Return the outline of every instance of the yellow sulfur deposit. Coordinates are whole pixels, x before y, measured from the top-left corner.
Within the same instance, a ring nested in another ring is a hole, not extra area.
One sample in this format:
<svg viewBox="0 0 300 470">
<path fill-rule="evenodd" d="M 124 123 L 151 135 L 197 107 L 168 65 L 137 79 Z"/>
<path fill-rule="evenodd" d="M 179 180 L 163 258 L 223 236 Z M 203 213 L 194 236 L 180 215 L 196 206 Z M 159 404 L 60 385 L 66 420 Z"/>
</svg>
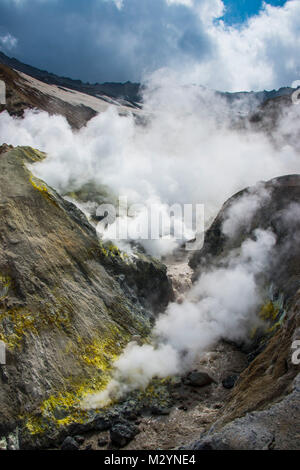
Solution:
<svg viewBox="0 0 300 470">
<path fill-rule="evenodd" d="M 273 302 L 271 301 L 268 302 L 268 303 L 263 306 L 259 314 L 259 316 L 262 320 L 267 321 L 275 321 L 277 317 L 279 312 L 279 308 L 275 306 Z"/>
</svg>

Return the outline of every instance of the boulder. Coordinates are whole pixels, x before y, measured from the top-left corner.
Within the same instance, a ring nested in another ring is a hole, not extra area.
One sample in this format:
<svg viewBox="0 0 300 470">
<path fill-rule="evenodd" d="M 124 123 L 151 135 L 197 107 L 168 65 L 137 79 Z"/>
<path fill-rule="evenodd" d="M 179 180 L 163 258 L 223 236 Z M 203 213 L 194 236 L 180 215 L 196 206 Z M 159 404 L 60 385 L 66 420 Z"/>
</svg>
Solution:
<svg viewBox="0 0 300 470">
<path fill-rule="evenodd" d="M 207 386 L 215 382 L 213 378 L 208 374 L 205 372 L 197 371 L 193 371 L 188 374 L 184 380 L 184 383 L 191 386 L 196 387 L 202 387 Z"/>
<path fill-rule="evenodd" d="M 103 438 L 99 438 L 98 441 L 98 445 L 99 447 L 103 447 L 107 446 L 109 442 L 108 439 Z"/>
<path fill-rule="evenodd" d="M 135 436 L 139 433 L 139 431 L 138 427 L 130 423 L 127 423 L 123 422 L 114 424 L 110 432 L 111 443 L 119 447 L 123 447 L 133 440 Z"/>
<path fill-rule="evenodd" d="M 153 406 L 151 409 L 151 414 L 155 415 L 156 416 L 166 416 L 170 414 L 171 413 L 171 409 L 166 407 L 158 406 Z"/>
<path fill-rule="evenodd" d="M 76 442 L 80 445 L 82 445 L 84 443 L 85 439 L 85 437 L 83 436 L 75 436 L 74 438 Z"/>
<path fill-rule="evenodd" d="M 64 441 L 61 446 L 61 450 L 72 451 L 80 450 L 79 449 L 79 444 L 75 439 L 70 436 L 68 436 Z"/>
<path fill-rule="evenodd" d="M 227 389 L 232 389 L 235 385 L 235 384 L 238 379 L 238 375 L 231 375 L 227 377 L 222 381 L 222 383 L 223 387 Z"/>
</svg>

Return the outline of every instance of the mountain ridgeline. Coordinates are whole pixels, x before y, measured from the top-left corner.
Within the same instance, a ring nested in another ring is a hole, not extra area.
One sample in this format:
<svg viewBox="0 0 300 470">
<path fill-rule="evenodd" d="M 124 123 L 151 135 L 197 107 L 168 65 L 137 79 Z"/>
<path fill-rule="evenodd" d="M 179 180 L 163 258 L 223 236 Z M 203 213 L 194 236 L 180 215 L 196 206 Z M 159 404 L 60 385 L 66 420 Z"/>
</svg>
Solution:
<svg viewBox="0 0 300 470">
<path fill-rule="evenodd" d="M 0 51 L 0 63 L 39 80 L 50 85 L 55 85 L 95 96 L 95 97 L 103 95 L 113 98 L 123 99 L 129 102 L 135 103 L 139 103 L 141 99 L 140 92 L 140 84 L 128 82 L 124 83 L 106 83 L 100 84 L 98 83 L 94 84 L 84 83 L 80 80 L 76 80 L 65 77 L 60 77 L 54 74 L 25 64 L 14 58 L 10 58 Z"/>
<path fill-rule="evenodd" d="M 0 64 L 6 65 L 11 68 L 51 85 L 55 85 L 88 94 L 97 97 L 103 95 L 117 99 L 123 99 L 136 105 L 142 102 L 142 94 L 143 88 L 141 84 L 129 82 L 123 83 L 106 82 L 101 84 L 97 83 L 93 84 L 85 83 L 78 79 L 77 80 L 65 77 L 61 77 L 52 73 L 24 64 L 15 58 L 11 58 L 0 51 Z M 291 87 L 283 87 L 278 90 L 255 92 L 246 92 L 228 93 L 218 92 L 221 96 L 225 97 L 228 102 L 232 102 L 244 99 L 254 99 L 257 104 L 262 104 L 271 99 L 290 95 L 293 90 Z"/>
</svg>

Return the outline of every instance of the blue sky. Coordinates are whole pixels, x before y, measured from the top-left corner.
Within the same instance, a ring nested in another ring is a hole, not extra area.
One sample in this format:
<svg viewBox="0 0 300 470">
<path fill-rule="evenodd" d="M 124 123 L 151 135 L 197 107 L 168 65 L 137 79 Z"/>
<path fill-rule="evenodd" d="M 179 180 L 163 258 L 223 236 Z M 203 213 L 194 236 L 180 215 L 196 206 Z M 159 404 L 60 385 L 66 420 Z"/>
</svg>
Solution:
<svg viewBox="0 0 300 470">
<path fill-rule="evenodd" d="M 0 0 L 0 49 L 6 53 L 34 66 L 51 71 L 57 74 L 92 82 L 117 81 L 140 81 L 155 71 L 164 68 L 171 70 L 183 80 L 225 90 L 273 88 L 288 85 L 300 78 L 299 46 L 300 30 L 300 0 L 270 0 L 265 5 L 259 0 L 81 0 Z"/>
<path fill-rule="evenodd" d="M 233 24 L 240 23 L 246 21 L 250 17 L 257 14 L 262 7 L 263 1 L 261 0 L 223 0 L 227 10 L 224 16 L 224 20 L 228 24 L 232 25 Z M 274 6 L 281 6 L 285 4 L 287 0 L 269 0 L 268 3 Z"/>
</svg>

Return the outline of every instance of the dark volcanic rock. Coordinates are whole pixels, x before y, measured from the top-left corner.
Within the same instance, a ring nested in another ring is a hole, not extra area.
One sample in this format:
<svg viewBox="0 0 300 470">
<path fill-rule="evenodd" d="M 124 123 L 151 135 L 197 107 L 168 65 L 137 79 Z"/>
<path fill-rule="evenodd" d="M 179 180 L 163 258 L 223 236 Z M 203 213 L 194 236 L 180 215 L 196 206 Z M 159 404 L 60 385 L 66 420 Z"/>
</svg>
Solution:
<svg viewBox="0 0 300 470">
<path fill-rule="evenodd" d="M 209 376 L 206 372 L 194 371 L 193 371 L 188 374 L 184 380 L 184 384 L 196 387 L 203 387 L 211 384 L 215 382 L 213 378 Z"/>
<path fill-rule="evenodd" d="M 84 423 L 72 423 L 68 428 L 68 433 L 73 436 L 75 436 L 78 434 L 86 434 L 92 431 L 96 431 L 101 432 L 106 431 L 110 429 L 112 425 L 112 421 L 107 417 L 105 417 L 99 416 L 94 419 L 90 420 Z"/>
<path fill-rule="evenodd" d="M 171 413 L 171 409 L 169 408 L 157 406 L 155 406 L 151 408 L 151 414 L 155 416 L 166 416 L 170 414 Z"/>
<path fill-rule="evenodd" d="M 232 389 L 235 385 L 235 384 L 238 379 L 238 375 L 233 375 L 226 377 L 222 382 L 223 387 L 227 389 Z"/>
<path fill-rule="evenodd" d="M 109 420 L 105 418 L 99 417 L 100 418 L 96 418 L 92 423 L 93 429 L 100 432 L 109 430 L 110 429 L 112 424 Z"/>
<path fill-rule="evenodd" d="M 129 421 L 135 421 L 139 418 L 138 417 L 137 413 L 131 410 L 125 410 L 123 414 L 124 418 Z"/>
<path fill-rule="evenodd" d="M 93 450 L 92 444 L 88 444 L 83 450 L 85 451 L 89 451 Z"/>
<path fill-rule="evenodd" d="M 127 444 L 134 439 L 134 438 L 139 432 L 139 431 L 138 427 L 130 423 L 121 422 L 113 425 L 112 430 L 111 428 L 110 434 L 111 442 L 119 447 L 123 447 Z"/>
<path fill-rule="evenodd" d="M 108 439 L 100 438 L 98 440 L 98 445 L 99 447 L 103 447 L 107 446 L 109 442 Z"/>
<path fill-rule="evenodd" d="M 76 442 L 80 445 L 82 445 L 84 443 L 85 439 L 85 437 L 83 436 L 75 436 L 74 438 Z"/>
<path fill-rule="evenodd" d="M 79 450 L 79 443 L 74 439 L 70 436 L 68 436 L 64 441 L 61 447 L 61 450 L 65 450 L 70 451 Z"/>
</svg>

